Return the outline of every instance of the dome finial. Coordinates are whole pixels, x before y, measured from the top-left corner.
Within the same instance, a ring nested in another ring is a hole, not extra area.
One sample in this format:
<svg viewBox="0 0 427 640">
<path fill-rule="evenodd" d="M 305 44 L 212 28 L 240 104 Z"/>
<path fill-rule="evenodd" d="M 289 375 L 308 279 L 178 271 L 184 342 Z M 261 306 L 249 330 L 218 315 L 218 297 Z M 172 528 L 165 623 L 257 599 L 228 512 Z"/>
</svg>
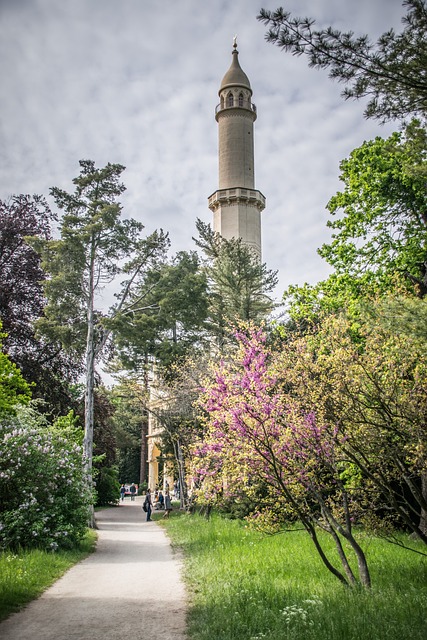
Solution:
<svg viewBox="0 0 427 640">
<path fill-rule="evenodd" d="M 233 40 L 233 47 L 236 51 L 237 47 L 237 35 L 238 34 L 234 35 Z"/>
</svg>

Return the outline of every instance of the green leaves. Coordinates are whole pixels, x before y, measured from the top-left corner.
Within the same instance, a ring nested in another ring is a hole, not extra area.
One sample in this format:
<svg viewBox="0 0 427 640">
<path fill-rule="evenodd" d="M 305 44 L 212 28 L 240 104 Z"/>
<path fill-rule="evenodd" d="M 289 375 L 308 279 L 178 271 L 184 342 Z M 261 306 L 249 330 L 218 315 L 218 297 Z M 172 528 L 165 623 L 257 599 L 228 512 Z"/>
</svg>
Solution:
<svg viewBox="0 0 427 640">
<path fill-rule="evenodd" d="M 392 29 L 383 34 L 374 45 L 367 36 L 355 37 L 352 31 L 344 32 L 328 27 L 320 30 L 314 29 L 314 20 L 307 18 L 292 18 L 290 13 L 280 8 L 274 11 L 261 9 L 258 19 L 268 26 L 266 40 L 295 55 L 306 54 L 310 68 L 329 69 L 329 77 L 345 84 L 342 96 L 346 99 L 368 97 L 369 101 L 365 110 L 365 116 L 383 122 L 394 119 L 403 120 L 408 117 L 419 116 L 426 117 L 427 109 L 426 55 L 427 13 L 424 0 L 407 0 L 403 3 L 408 9 L 407 15 L 403 18 L 404 30 L 398 34 Z"/>
<path fill-rule="evenodd" d="M 247 246 L 239 239 L 226 240 L 212 230 L 198 219 L 196 224 L 199 234 L 196 244 L 204 251 L 206 257 L 205 270 L 208 284 L 209 296 L 209 302 L 207 326 L 209 331 L 214 337 L 218 346 L 222 349 L 226 341 L 230 340 L 233 329 L 241 321 L 249 321 L 260 322 L 273 310 L 274 304 L 270 295 L 277 283 L 277 273 L 267 269 L 265 263 L 260 263 Z"/>
<path fill-rule="evenodd" d="M 344 215 L 327 223 L 335 232 L 331 243 L 323 245 L 319 252 L 335 269 L 338 274 L 347 273 L 351 275 L 360 276 L 369 271 L 376 274 L 378 282 L 387 281 L 391 273 L 398 273 L 406 279 L 409 288 L 415 284 L 420 295 L 427 293 L 426 267 L 427 255 L 427 197 L 425 189 L 425 157 L 427 150 L 425 133 L 421 125 L 414 120 L 404 133 L 395 133 L 386 140 L 378 137 L 373 141 L 367 142 L 351 153 L 350 158 L 341 162 L 341 179 L 346 187 L 329 201 L 328 208 L 332 216 L 341 210 Z"/>
</svg>

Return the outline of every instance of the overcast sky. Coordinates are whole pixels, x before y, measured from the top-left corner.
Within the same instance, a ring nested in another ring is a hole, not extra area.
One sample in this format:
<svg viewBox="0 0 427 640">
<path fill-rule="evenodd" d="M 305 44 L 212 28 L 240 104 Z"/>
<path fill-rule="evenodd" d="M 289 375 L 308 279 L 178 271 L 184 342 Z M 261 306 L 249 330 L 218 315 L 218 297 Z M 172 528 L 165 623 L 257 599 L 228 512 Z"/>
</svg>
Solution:
<svg viewBox="0 0 427 640">
<path fill-rule="evenodd" d="M 108 162 L 125 164 L 124 216 L 142 220 L 148 233 L 160 227 L 170 233 L 173 252 L 194 249 L 195 219 L 212 222 L 206 198 L 218 188 L 217 127 L 214 115 L 221 80 L 230 65 L 233 37 L 237 33 L 240 65 L 250 79 L 258 115 L 255 125 L 255 186 L 268 198 L 262 217 L 263 259 L 271 269 L 279 270 L 278 296 L 290 284 L 314 283 L 328 275 L 329 267 L 315 252 L 328 238 L 326 203 L 339 188 L 339 163 L 355 148 L 378 135 L 386 137 L 399 125 L 382 126 L 363 118 L 363 102 L 345 102 L 340 96 L 342 87 L 328 78 L 327 72 L 309 69 L 305 57 L 297 58 L 264 41 L 266 27 L 255 19 L 261 7 L 275 9 L 281 5 L 295 15 L 315 18 L 319 27 L 329 25 L 360 34 L 369 33 L 374 40 L 390 27 L 402 30 L 401 18 L 406 12 L 400 0 L 0 0 L 0 61 L 2 90 L 0 132 L 0 199 L 19 193 L 48 195 L 52 185 L 73 191 L 72 179 L 79 174 L 79 159 L 93 159 L 99 168 Z"/>
</svg>

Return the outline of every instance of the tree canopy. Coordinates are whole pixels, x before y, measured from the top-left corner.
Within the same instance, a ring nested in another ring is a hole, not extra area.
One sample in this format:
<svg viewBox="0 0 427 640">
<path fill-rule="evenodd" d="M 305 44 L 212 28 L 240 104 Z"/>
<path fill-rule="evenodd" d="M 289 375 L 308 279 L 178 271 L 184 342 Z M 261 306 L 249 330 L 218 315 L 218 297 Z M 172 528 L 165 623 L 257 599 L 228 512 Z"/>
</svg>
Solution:
<svg viewBox="0 0 427 640">
<path fill-rule="evenodd" d="M 422 298 L 427 292 L 427 203 L 425 186 L 426 176 L 427 139 L 425 130 L 416 119 L 404 127 L 403 132 L 396 132 L 386 139 L 378 137 L 356 149 L 340 165 L 344 188 L 330 199 L 327 207 L 333 218 L 326 223 L 333 231 L 331 242 L 323 245 L 317 252 L 335 269 L 328 279 L 314 285 L 292 286 L 284 293 L 294 318 L 314 319 L 321 311 L 334 311 L 347 308 L 362 298 L 388 294 L 392 291 L 405 291 Z"/>
<path fill-rule="evenodd" d="M 351 153 L 349 158 L 341 162 L 341 178 L 346 188 L 331 198 L 327 207 L 333 216 L 341 211 L 345 214 L 339 219 L 328 221 L 328 226 L 334 230 L 331 244 L 326 244 L 318 251 L 335 269 L 337 273 L 361 274 L 370 270 L 376 273 L 379 279 L 394 273 L 400 274 L 415 286 L 420 295 L 427 294 L 427 196 L 425 186 L 425 179 L 427 148 L 426 130 L 417 123 L 411 123 L 404 133 L 395 133 L 385 140 L 379 137 L 362 145 Z"/>
<path fill-rule="evenodd" d="M 268 26 L 266 40 L 297 56 L 307 55 L 310 67 L 329 70 L 329 76 L 345 85 L 342 95 L 346 99 L 368 97 L 368 103 L 364 113 L 367 118 L 374 118 L 383 122 L 395 119 L 400 120 L 416 116 L 427 118 L 427 8 L 424 0 L 406 0 L 402 3 L 408 10 L 402 21 L 405 27 L 400 34 L 391 29 L 381 35 L 375 44 L 371 42 L 368 35 L 356 36 L 353 31 L 342 32 L 329 26 L 319 30 L 314 28 L 315 22 L 312 18 L 292 17 L 291 13 L 280 8 L 274 11 L 261 9 L 258 19 Z"/>
<path fill-rule="evenodd" d="M 65 353 L 58 341 L 36 335 L 34 323 L 43 316 L 43 310 L 46 302 L 42 284 L 46 279 L 46 275 L 40 264 L 40 257 L 26 241 L 27 236 L 37 236 L 45 241 L 51 239 L 51 226 L 57 218 L 44 199 L 38 196 L 18 195 L 0 203 L 0 315 L 6 335 L 4 339 L 4 350 L 18 367 L 27 381 L 34 383 L 32 396 L 46 400 L 54 416 L 68 411 L 72 403 L 69 387 L 70 383 L 76 380 L 81 370 L 75 360 Z"/>
<path fill-rule="evenodd" d="M 261 263 L 258 259 L 240 238 L 225 239 L 211 229 L 208 225 L 197 219 L 196 226 L 200 236 L 195 241 L 204 253 L 205 257 L 204 267 L 207 279 L 209 296 L 208 315 L 206 326 L 218 347 L 222 349 L 232 336 L 233 330 L 240 321 L 252 321 L 258 323 L 263 320 L 272 312 L 274 305 L 271 294 L 277 283 L 277 272 L 268 269 L 265 263 Z"/>
<path fill-rule="evenodd" d="M 51 192 L 59 209 L 65 210 L 59 228 L 61 238 L 57 240 L 32 239 L 32 246 L 42 255 L 42 266 L 50 276 L 44 283 L 45 294 L 48 301 L 45 310 L 45 317 L 38 322 L 39 331 L 53 337 L 83 360 L 85 376 L 85 430 L 84 449 L 85 459 L 89 469 L 92 465 L 95 366 L 110 338 L 112 329 L 108 322 L 125 309 L 133 288 L 139 281 L 144 270 L 163 256 L 168 246 L 168 237 L 162 231 L 155 232 L 146 238 L 140 238 L 143 227 L 142 223 L 132 219 L 121 220 L 121 206 L 118 199 L 126 188 L 120 179 L 124 166 L 108 163 L 104 168 L 98 169 L 92 160 L 81 160 L 81 174 L 73 180 L 75 191 L 70 193 L 54 187 Z M 102 292 L 107 284 L 116 283 L 119 276 L 125 277 L 116 296 L 119 301 L 107 312 L 103 307 Z"/>
</svg>

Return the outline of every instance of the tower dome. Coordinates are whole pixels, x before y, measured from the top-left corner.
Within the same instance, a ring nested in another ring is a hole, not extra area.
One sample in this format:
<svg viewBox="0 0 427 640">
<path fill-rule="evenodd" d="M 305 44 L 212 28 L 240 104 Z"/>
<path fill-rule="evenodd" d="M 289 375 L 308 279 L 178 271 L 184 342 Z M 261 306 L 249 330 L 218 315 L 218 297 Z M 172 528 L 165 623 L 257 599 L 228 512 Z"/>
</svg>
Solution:
<svg viewBox="0 0 427 640">
<path fill-rule="evenodd" d="M 235 40 L 233 47 L 232 56 L 232 62 L 229 69 L 224 76 L 220 85 L 219 94 L 226 88 L 234 86 L 244 87 L 248 89 L 252 92 L 251 87 L 249 80 L 247 76 L 241 68 L 238 58 L 237 44 Z"/>
</svg>

